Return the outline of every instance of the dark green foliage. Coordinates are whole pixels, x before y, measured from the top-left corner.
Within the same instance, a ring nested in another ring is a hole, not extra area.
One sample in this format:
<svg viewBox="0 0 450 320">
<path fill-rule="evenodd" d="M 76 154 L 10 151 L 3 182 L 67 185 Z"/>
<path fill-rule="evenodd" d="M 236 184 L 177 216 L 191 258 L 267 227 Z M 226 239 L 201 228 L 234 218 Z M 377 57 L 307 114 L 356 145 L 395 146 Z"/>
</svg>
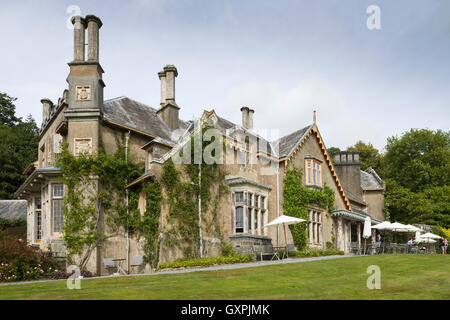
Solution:
<svg viewBox="0 0 450 320">
<path fill-rule="evenodd" d="M 450 181 L 450 132 L 439 130 L 434 131 L 425 129 L 412 129 L 399 138 L 395 137 L 388 138 L 386 149 L 385 160 L 386 171 L 389 178 L 394 180 L 401 186 L 415 192 L 422 192 L 427 189 L 442 186 L 449 185 Z"/>
<path fill-rule="evenodd" d="M 382 169 L 382 162 L 383 158 L 378 149 L 375 148 L 370 142 L 366 143 L 360 140 L 353 146 L 347 148 L 347 151 L 355 151 L 360 153 L 361 170 L 365 170 L 370 167 L 376 170 L 380 174 L 381 174 L 380 170 Z"/>
<path fill-rule="evenodd" d="M 223 256 L 206 258 L 202 258 L 187 260 L 170 262 L 164 263 L 159 266 L 159 269 L 176 268 L 196 267 L 197 266 L 206 267 L 214 265 L 226 264 L 230 264 L 250 262 L 254 259 L 250 256 L 244 256 L 235 255 L 231 256 Z"/>
<path fill-rule="evenodd" d="M 424 129 L 412 129 L 399 138 L 395 137 L 389 138 L 386 148 L 386 153 L 383 161 L 387 187 L 386 194 L 386 208 L 392 220 L 407 223 L 420 223 L 450 227 L 450 133 L 439 130 L 435 131 Z"/>
<path fill-rule="evenodd" d="M 8 228 L 22 226 L 26 226 L 26 219 L 15 219 L 11 220 L 11 219 L 0 218 L 0 231 L 5 229 Z"/>
<path fill-rule="evenodd" d="M 323 191 L 313 189 L 303 186 L 302 181 L 302 171 L 294 167 L 295 168 L 287 170 L 285 179 L 283 192 L 284 196 L 283 209 L 285 215 L 291 216 L 307 220 L 309 219 L 308 214 L 308 205 L 312 204 L 327 207 L 329 212 L 334 211 L 334 207 L 335 195 L 332 189 L 325 185 Z M 307 239 L 306 228 L 304 222 L 299 224 L 291 225 L 289 227 L 294 240 L 294 243 L 298 250 L 302 250 L 306 248 L 307 244 Z"/>
<path fill-rule="evenodd" d="M 0 93 L 0 199 L 15 199 L 14 193 L 20 186 L 24 182 L 25 178 L 23 174 L 24 169 L 32 162 L 37 161 L 38 141 L 38 128 L 33 118 L 29 116 L 24 120 L 15 116 L 15 107 L 14 102 L 16 99 L 10 97 L 4 93 Z"/>
</svg>

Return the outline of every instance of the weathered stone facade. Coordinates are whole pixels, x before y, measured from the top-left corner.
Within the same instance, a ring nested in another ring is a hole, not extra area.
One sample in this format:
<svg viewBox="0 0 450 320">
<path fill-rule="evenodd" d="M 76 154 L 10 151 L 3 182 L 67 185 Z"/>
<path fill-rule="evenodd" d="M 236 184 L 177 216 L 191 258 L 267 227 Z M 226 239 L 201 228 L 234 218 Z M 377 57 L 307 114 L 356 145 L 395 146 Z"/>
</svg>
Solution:
<svg viewBox="0 0 450 320">
<path fill-rule="evenodd" d="M 226 155 L 223 167 L 227 174 L 225 180 L 229 187 L 229 194 L 223 197 L 218 205 L 220 227 L 223 232 L 223 240 L 232 244 L 235 250 L 244 254 L 255 254 L 272 251 L 272 246 L 285 246 L 294 243 L 288 228 L 285 242 L 282 228 L 264 227 L 268 223 L 283 214 L 283 183 L 287 169 L 295 167 L 304 171 L 304 185 L 321 190 L 326 183 L 335 193 L 335 211 L 329 212 L 327 208 L 310 204 L 309 209 L 309 222 L 304 226 L 308 231 L 309 246 L 313 249 L 325 249 L 328 243 L 345 252 L 350 252 L 351 230 L 353 222 L 361 223 L 368 214 L 379 220 L 383 220 L 383 189 L 363 188 L 360 196 L 365 200 L 360 203 L 346 194 L 345 188 L 357 189 L 360 176 L 348 175 L 353 183 L 348 186 L 346 177 L 342 178 L 329 157 L 315 121 L 304 128 L 284 137 L 270 141 L 254 133 L 253 120 L 256 111 L 245 106 L 241 108 L 242 124 L 235 124 L 218 116 L 215 111 L 204 111 L 196 122 L 179 120 L 179 109 L 175 97 L 175 82 L 178 72 L 175 66 L 169 64 L 157 75 L 161 81 L 160 107 L 155 109 L 126 97 L 121 97 L 105 101 L 103 97 L 104 84 L 102 78 L 104 72 L 99 61 L 99 31 L 102 26 L 100 19 L 94 16 L 74 17 L 74 59 L 69 65 L 68 87 L 55 105 L 48 99 L 43 99 L 43 120 L 40 134 L 39 157 L 36 167 L 27 170 L 28 178 L 16 193 L 19 197 L 28 201 L 28 242 L 44 249 L 50 249 L 60 256 L 64 256 L 64 242 L 62 238 L 62 218 L 61 203 L 65 188 L 58 183 L 61 172 L 54 164 L 62 142 L 67 142 L 72 153 L 84 152 L 97 153 L 101 142 L 108 153 L 114 153 L 117 149 L 115 137 L 118 133 L 126 136 L 126 147 L 137 160 L 145 162 L 145 173 L 138 179 L 129 183 L 130 188 L 151 177 L 159 178 L 163 164 L 188 142 L 197 123 L 206 123 L 219 131 L 225 140 Z M 88 270 L 98 274 L 108 274 L 102 259 L 109 258 L 120 258 L 125 260 L 125 269 L 131 272 L 142 272 L 151 270 L 149 266 L 131 267 L 132 258 L 143 255 L 143 242 L 123 234 L 109 238 L 93 252 L 87 265 Z M 203 229 L 203 255 L 208 256 L 221 255 L 221 239 Z M 161 234 L 159 259 L 160 263 L 184 258 L 182 250 L 169 245 Z M 168 222 L 168 204 L 162 203 L 160 221 L 160 228 L 164 229 Z M 85 31 L 86 27 L 88 40 L 87 60 L 85 60 Z M 145 207 L 145 199 L 142 193 L 139 206 L 142 212 Z M 103 211 L 100 215 L 100 228 L 105 229 Z M 100 185 L 95 185 L 94 193 L 101 189 Z"/>
</svg>

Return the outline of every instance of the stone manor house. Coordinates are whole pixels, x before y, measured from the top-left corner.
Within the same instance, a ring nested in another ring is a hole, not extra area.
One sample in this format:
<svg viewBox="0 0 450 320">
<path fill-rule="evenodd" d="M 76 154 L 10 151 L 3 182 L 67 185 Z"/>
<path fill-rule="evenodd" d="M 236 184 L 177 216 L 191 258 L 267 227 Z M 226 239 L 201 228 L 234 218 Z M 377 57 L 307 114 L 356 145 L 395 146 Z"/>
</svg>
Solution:
<svg viewBox="0 0 450 320">
<path fill-rule="evenodd" d="M 384 196 L 385 184 L 373 169 L 360 170 L 359 153 L 341 152 L 336 154 L 334 161 L 329 156 L 315 119 L 309 123 L 303 119 L 298 119 L 299 123 L 306 122 L 303 128 L 270 142 L 257 134 L 252 121 L 257 114 L 253 108 L 238 106 L 235 111 L 242 113 L 242 123 L 234 123 L 221 117 L 215 111 L 199 110 L 199 121 L 218 129 L 223 135 L 227 150 L 242 155 L 241 163 L 224 164 L 229 193 L 220 203 L 219 207 L 221 227 L 224 231 L 224 237 L 238 252 L 264 251 L 273 246 L 285 246 L 285 241 L 281 228 L 263 227 L 269 222 L 283 214 L 283 183 L 287 170 L 294 167 L 303 170 L 304 185 L 321 191 L 326 184 L 335 192 L 335 210 L 329 213 L 328 208 L 313 204 L 309 205 L 309 220 L 306 225 L 310 249 L 322 249 L 331 243 L 338 249 L 351 254 L 352 248 L 361 246 L 363 222 L 369 215 L 373 224 L 383 221 Z M 25 168 L 26 180 L 16 193 L 19 198 L 27 201 L 27 240 L 29 244 L 39 246 L 64 256 L 65 247 L 62 238 L 64 220 L 63 209 L 66 187 L 58 182 L 62 172 L 55 165 L 56 156 L 61 151 L 60 142 L 67 142 L 70 150 L 76 155 L 83 152 L 96 153 L 101 140 L 107 152 L 115 152 L 117 147 L 114 139 L 116 133 L 125 134 L 128 148 L 135 157 L 145 163 L 145 171 L 139 179 L 129 182 L 131 187 L 159 174 L 164 163 L 188 141 L 196 122 L 179 119 L 179 109 L 175 97 L 175 82 L 179 70 L 173 65 L 167 65 L 158 74 L 161 84 L 160 106 L 155 108 L 127 97 L 104 100 L 103 70 L 99 60 L 99 31 L 103 24 L 97 16 L 89 15 L 84 18 L 77 16 L 72 19 L 74 26 L 74 59 L 69 64 L 68 87 L 56 103 L 48 99 L 41 99 L 43 113 L 37 161 Z M 129 270 L 132 257 L 143 255 L 142 243 L 133 237 L 128 241 L 124 235 L 110 238 L 91 255 L 87 269 L 98 274 L 106 274 L 103 258 L 126 258 L 125 270 Z M 165 245 L 162 238 L 158 261 L 165 262 L 183 258 L 180 252 Z M 220 254 L 219 240 L 204 233 L 204 255 L 211 256 Z M 167 208 L 162 206 L 159 224 L 163 225 L 167 215 Z M 293 244 L 292 236 L 287 228 L 287 243 Z M 149 270 L 146 266 L 137 272 Z M 85 51 L 87 38 L 87 58 Z M 275 170 L 265 170 L 268 166 Z M 150 104 L 157 103 L 156 98 Z"/>
</svg>

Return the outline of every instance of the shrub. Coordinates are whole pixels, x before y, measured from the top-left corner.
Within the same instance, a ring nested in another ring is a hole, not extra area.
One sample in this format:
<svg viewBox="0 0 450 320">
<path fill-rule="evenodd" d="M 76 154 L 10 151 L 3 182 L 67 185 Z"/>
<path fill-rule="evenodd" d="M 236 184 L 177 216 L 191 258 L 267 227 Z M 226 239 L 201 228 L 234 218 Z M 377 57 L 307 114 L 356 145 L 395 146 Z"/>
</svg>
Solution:
<svg viewBox="0 0 450 320">
<path fill-rule="evenodd" d="M 35 280 L 50 277 L 55 270 L 61 269 L 61 267 L 57 260 L 53 258 L 50 252 L 43 252 L 39 249 L 28 246 L 24 240 L 20 239 L 16 239 L 0 231 L 0 282 L 6 282 L 30 280 Z"/>
<path fill-rule="evenodd" d="M 330 249 L 326 249 L 328 250 L 315 250 L 307 251 L 309 250 L 301 251 L 297 251 L 295 254 L 296 257 L 317 257 L 321 256 L 340 255 L 344 255 L 344 253 L 345 252 L 336 250 Z"/>
<path fill-rule="evenodd" d="M 214 265 L 225 264 L 232 264 L 239 263 L 250 262 L 254 259 L 250 256 L 242 256 L 236 255 L 234 256 L 230 256 L 226 257 L 222 256 L 217 257 L 203 258 L 187 260 L 177 261 L 164 263 L 159 266 L 158 269 L 177 268 L 191 267 L 200 266 L 205 267 Z"/>
<path fill-rule="evenodd" d="M 26 226 L 26 220 L 24 219 L 17 219 L 9 220 L 11 219 L 0 218 L 0 230 L 4 230 L 8 228 L 22 226 Z"/>
<path fill-rule="evenodd" d="M 225 257 L 231 257 L 238 256 L 238 253 L 233 250 L 232 244 L 224 243 L 222 243 L 222 256 Z"/>
</svg>

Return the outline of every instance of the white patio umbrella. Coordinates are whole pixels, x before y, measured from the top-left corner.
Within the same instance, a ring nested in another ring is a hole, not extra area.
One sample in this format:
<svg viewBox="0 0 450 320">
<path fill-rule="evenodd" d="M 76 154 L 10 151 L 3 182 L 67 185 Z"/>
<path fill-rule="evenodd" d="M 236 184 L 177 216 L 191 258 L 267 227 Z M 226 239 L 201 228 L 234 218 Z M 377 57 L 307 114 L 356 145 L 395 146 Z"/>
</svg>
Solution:
<svg viewBox="0 0 450 320">
<path fill-rule="evenodd" d="M 426 233 L 420 236 L 422 237 L 420 238 L 425 239 L 440 239 L 441 237 L 432 233 Z"/>
<path fill-rule="evenodd" d="M 371 227 L 372 229 L 383 230 L 392 230 L 391 223 L 389 221 L 385 221 L 383 222 L 382 222 L 376 225 Z"/>
<path fill-rule="evenodd" d="M 419 244 L 420 243 L 435 243 L 436 241 L 432 239 L 440 239 L 441 237 L 432 233 L 426 233 L 422 235 L 421 235 Z"/>
<path fill-rule="evenodd" d="M 285 242 L 286 246 L 286 252 L 288 255 L 287 244 L 286 225 L 297 224 L 303 222 L 307 221 L 306 220 L 294 217 L 283 215 L 282 215 L 264 226 L 265 227 L 269 227 L 273 226 L 284 225 Z"/>
<path fill-rule="evenodd" d="M 406 227 L 412 232 L 421 232 L 424 231 L 420 228 L 414 226 L 410 224 L 406 225 Z"/>
<path fill-rule="evenodd" d="M 367 216 L 364 223 L 363 236 L 364 240 L 365 238 L 364 251 L 364 255 L 366 252 L 366 243 L 367 239 L 371 237 L 371 220 L 369 216 Z"/>
<path fill-rule="evenodd" d="M 393 223 L 389 226 L 393 229 L 390 229 L 395 232 L 409 232 L 409 228 L 405 225 L 397 222 Z"/>
</svg>

